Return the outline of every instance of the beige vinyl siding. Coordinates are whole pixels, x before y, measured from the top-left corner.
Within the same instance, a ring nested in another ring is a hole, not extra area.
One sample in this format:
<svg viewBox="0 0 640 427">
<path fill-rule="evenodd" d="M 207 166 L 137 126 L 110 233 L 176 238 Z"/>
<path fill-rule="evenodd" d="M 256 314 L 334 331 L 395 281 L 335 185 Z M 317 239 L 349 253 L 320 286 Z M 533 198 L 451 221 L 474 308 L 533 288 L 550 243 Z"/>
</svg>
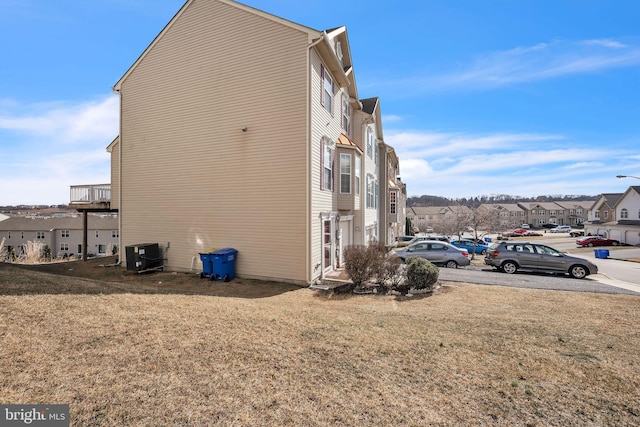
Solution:
<svg viewBox="0 0 640 427">
<path fill-rule="evenodd" d="M 119 209 L 119 197 L 120 181 L 119 171 L 120 166 L 119 163 L 120 145 L 118 140 L 110 146 L 111 164 L 111 198 L 110 205 L 111 209 Z"/>
<path fill-rule="evenodd" d="M 167 269 L 183 271 L 202 269 L 198 253 L 213 248 L 232 247 L 239 250 L 235 271 L 240 276 L 306 282 L 307 185 L 306 66 L 308 34 L 223 3 L 197 1 L 190 4 L 121 83 L 122 121 L 121 143 L 123 170 L 122 185 L 123 199 L 121 208 L 123 245 L 157 241 L 163 247 L 171 243 L 165 253 Z"/>
<path fill-rule="evenodd" d="M 339 193 L 339 158 L 336 154 L 336 160 L 334 166 L 334 187 L 336 191 L 322 190 L 320 185 L 321 177 L 321 139 L 326 137 L 335 143 L 342 131 L 340 105 L 341 90 L 336 83 L 336 88 L 333 101 L 333 116 L 320 102 L 322 83 L 321 68 L 322 62 L 317 52 L 313 48 L 310 53 L 311 77 L 311 161 L 311 193 L 312 197 L 311 220 L 311 265 L 313 266 L 322 261 L 322 226 L 321 213 L 337 212 L 337 200 Z M 320 274 L 320 270 L 314 270 L 315 278 Z"/>
</svg>

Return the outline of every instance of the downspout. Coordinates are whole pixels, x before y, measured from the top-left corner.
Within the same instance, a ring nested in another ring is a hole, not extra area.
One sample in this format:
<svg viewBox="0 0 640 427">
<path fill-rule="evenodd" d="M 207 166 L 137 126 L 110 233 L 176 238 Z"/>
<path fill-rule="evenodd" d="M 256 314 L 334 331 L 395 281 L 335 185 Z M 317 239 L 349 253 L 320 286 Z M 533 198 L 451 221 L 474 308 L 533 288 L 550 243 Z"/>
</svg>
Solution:
<svg viewBox="0 0 640 427">
<path fill-rule="evenodd" d="M 118 264 L 122 264 L 123 253 L 126 257 L 122 243 L 122 167 L 122 155 L 123 149 L 122 126 L 122 96 L 120 90 L 113 88 L 113 93 L 118 94 L 120 102 L 119 105 L 119 139 L 118 146 L 118 195 L 118 243 L 119 249 Z"/>
<path fill-rule="evenodd" d="M 312 42 L 308 45 L 307 56 L 307 92 L 306 115 L 307 136 L 308 140 L 307 147 L 307 164 L 306 185 L 307 189 L 306 194 L 307 199 L 306 204 L 307 229 L 305 234 L 307 251 L 306 258 L 307 283 L 311 284 L 314 271 L 314 266 L 311 265 L 311 259 L 313 251 L 311 238 L 313 226 L 313 220 L 311 216 L 312 208 L 312 182 L 311 175 L 313 170 L 311 149 L 312 147 L 312 120 L 311 116 L 312 84 L 311 85 L 312 78 L 311 61 L 310 57 L 312 48 L 324 40 L 327 31 L 323 31 L 318 39 Z M 321 267 L 321 277 L 324 275 L 323 270 Z"/>
</svg>

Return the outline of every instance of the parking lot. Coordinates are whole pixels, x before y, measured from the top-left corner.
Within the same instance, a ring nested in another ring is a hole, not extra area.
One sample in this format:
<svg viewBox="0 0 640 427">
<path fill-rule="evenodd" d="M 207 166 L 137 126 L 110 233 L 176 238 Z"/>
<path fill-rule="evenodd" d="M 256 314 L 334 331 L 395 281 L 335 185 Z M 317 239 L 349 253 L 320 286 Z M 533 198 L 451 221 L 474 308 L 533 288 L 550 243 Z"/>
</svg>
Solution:
<svg viewBox="0 0 640 427">
<path fill-rule="evenodd" d="M 600 248 L 609 250 L 609 257 L 605 259 L 595 258 L 595 252 L 593 248 L 578 248 L 575 243 L 576 239 L 571 237 L 566 233 L 546 234 L 540 237 L 534 237 L 510 238 L 509 240 L 524 241 L 532 241 L 550 246 L 560 251 L 569 253 L 589 260 L 598 266 L 598 273 L 581 280 L 572 279 L 568 276 L 555 275 L 540 273 L 527 273 L 521 272 L 511 275 L 495 271 L 483 264 L 483 257 L 478 255 L 475 261 L 471 266 L 454 270 L 444 268 L 440 270 L 440 278 L 449 281 L 461 281 L 481 284 L 557 290 L 640 295 L 640 248 L 623 246 Z M 489 235 L 494 243 L 498 235 Z"/>
</svg>

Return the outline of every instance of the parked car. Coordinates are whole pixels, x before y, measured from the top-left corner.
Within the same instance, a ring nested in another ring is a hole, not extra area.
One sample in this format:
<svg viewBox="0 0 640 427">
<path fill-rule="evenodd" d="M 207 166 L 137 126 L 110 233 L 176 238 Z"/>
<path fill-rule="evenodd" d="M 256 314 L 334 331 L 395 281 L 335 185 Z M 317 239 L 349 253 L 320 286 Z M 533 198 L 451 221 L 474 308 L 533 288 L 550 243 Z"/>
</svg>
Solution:
<svg viewBox="0 0 640 427">
<path fill-rule="evenodd" d="M 596 274 L 598 270 L 596 265 L 587 260 L 563 253 L 549 246 L 527 242 L 500 242 L 492 245 L 485 255 L 485 264 L 511 275 L 519 270 L 540 272 L 568 274 L 574 278 L 581 279 L 591 274 Z"/>
<path fill-rule="evenodd" d="M 396 237 L 396 247 L 404 247 L 409 245 L 411 241 L 415 236 L 405 235 L 401 236 Z"/>
<path fill-rule="evenodd" d="M 539 226 L 542 228 L 552 229 L 557 227 L 558 225 L 554 223 L 544 223 Z"/>
<path fill-rule="evenodd" d="M 520 228 L 525 229 L 530 229 L 530 225 L 528 224 L 521 224 Z"/>
<path fill-rule="evenodd" d="M 569 233 L 571 237 L 578 237 L 586 235 L 584 234 L 586 233 L 582 230 L 580 231 L 572 231 Z"/>
<path fill-rule="evenodd" d="M 525 237 L 529 236 L 543 236 L 543 234 L 535 231 L 529 230 L 524 233 L 520 235 Z"/>
<path fill-rule="evenodd" d="M 571 226 L 566 225 L 562 225 L 551 229 L 552 230 L 548 230 L 552 233 L 559 233 L 570 232 L 572 228 L 571 227 Z"/>
<path fill-rule="evenodd" d="M 577 246 L 583 247 L 588 246 L 588 247 L 599 246 L 617 246 L 622 243 L 616 239 L 606 238 L 599 236 L 587 236 L 576 241 Z"/>
<path fill-rule="evenodd" d="M 462 249 L 466 249 L 470 253 L 474 253 L 474 241 L 467 239 L 462 239 L 458 240 L 454 240 L 449 243 L 457 247 Z M 477 240 L 475 247 L 475 253 L 478 254 L 484 255 L 489 248 L 489 245 L 483 241 Z"/>
<path fill-rule="evenodd" d="M 522 235 L 528 231 L 528 230 L 520 228 L 518 229 L 516 229 L 508 231 L 501 233 L 502 236 L 507 237 L 517 237 Z"/>
<path fill-rule="evenodd" d="M 420 257 L 426 259 L 436 265 L 443 265 L 449 268 L 456 268 L 459 266 L 465 266 L 470 264 L 469 255 L 468 251 L 457 247 L 449 243 L 441 241 L 429 240 L 415 243 L 401 249 L 395 250 L 395 254 L 404 261 L 411 257 Z"/>
</svg>

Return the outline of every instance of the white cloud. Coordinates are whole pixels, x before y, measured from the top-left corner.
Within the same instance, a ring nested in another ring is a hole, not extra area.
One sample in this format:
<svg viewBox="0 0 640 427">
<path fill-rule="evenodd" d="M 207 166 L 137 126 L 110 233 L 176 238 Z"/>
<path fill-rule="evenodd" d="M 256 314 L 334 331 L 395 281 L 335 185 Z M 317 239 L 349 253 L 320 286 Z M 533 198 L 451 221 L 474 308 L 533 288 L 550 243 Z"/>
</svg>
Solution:
<svg viewBox="0 0 640 427">
<path fill-rule="evenodd" d="M 617 149 L 612 145 L 605 148 L 592 148 L 584 147 L 560 135 L 530 134 L 526 133 L 506 134 L 502 133 L 479 135 L 461 133 L 415 132 L 397 132 L 387 138 L 400 157 L 400 173 L 410 195 L 434 194 L 449 197 L 471 197 L 484 194 L 507 194 L 525 196 L 534 196 L 544 194 L 595 194 L 611 190 L 604 185 L 616 186 L 620 184 L 609 178 L 614 177 L 622 159 L 629 159 L 630 149 Z"/>
<path fill-rule="evenodd" d="M 505 51 L 491 52 L 476 57 L 472 62 L 458 70 L 451 70 L 445 74 L 428 76 L 412 76 L 389 84 L 397 86 L 411 87 L 410 93 L 415 93 L 462 89 L 482 90 L 561 77 L 569 75 L 592 73 L 607 69 L 636 66 L 640 64 L 640 46 L 633 46 L 611 39 L 596 39 L 592 40 L 574 41 L 557 40 L 547 43 L 541 43 L 531 46 L 520 46 Z"/>
<path fill-rule="evenodd" d="M 119 103 L 119 98 L 115 96 L 110 96 L 100 100 L 74 105 L 68 105 L 48 104 L 24 107 L 28 109 L 27 113 L 19 115 L 12 115 L 5 113 L 0 114 L 0 130 L 6 130 L 39 137 L 47 136 L 65 144 L 89 141 L 97 139 L 113 139 L 117 130 L 119 113 L 118 109 Z"/>
<path fill-rule="evenodd" d="M 52 204 L 69 203 L 69 185 L 108 183 L 110 179 L 110 158 L 105 148 L 118 133 L 118 111 L 119 99 L 113 95 L 93 101 L 79 103 L 74 105 L 54 103 L 24 106 L 5 100 L 1 103 L 0 120 L 0 180 L 4 183 L 0 187 L 0 205 L 31 204 Z M 6 141 L 12 141 L 10 147 Z"/>
</svg>

